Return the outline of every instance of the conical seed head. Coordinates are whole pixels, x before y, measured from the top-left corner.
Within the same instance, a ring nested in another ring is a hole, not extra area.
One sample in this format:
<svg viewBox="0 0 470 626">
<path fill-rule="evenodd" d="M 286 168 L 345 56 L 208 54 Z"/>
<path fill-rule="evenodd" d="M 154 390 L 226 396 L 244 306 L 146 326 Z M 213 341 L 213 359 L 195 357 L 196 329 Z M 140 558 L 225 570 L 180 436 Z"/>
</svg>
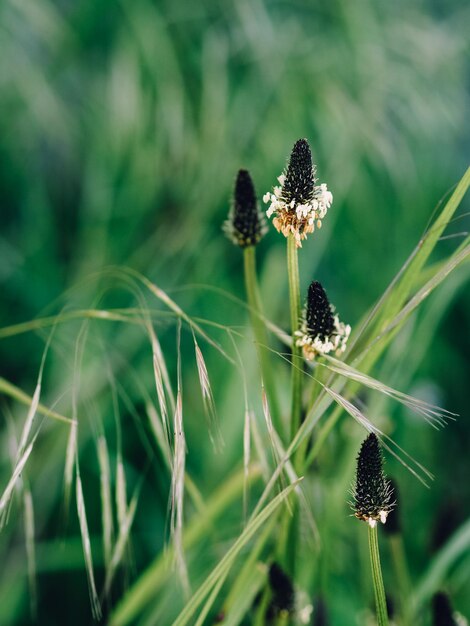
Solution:
<svg viewBox="0 0 470 626">
<path fill-rule="evenodd" d="M 354 508 L 356 517 L 367 522 L 373 527 L 378 521 L 385 523 L 387 516 L 393 505 L 392 500 L 392 492 L 389 481 L 386 480 L 383 470 L 383 459 L 378 438 L 372 433 L 363 441 L 357 460 L 356 480 L 354 490 Z"/>
<path fill-rule="evenodd" d="M 265 218 L 258 208 L 255 189 L 251 176 L 247 170 L 242 169 L 238 172 L 235 184 L 232 209 L 227 220 L 224 225 L 224 230 L 228 237 L 236 244 L 243 248 L 257 244 L 265 234 L 267 228 Z"/>
<path fill-rule="evenodd" d="M 283 195 L 287 203 L 293 201 L 297 204 L 302 204 L 307 203 L 312 199 L 315 183 L 314 170 L 312 162 L 312 155 L 307 139 L 299 139 L 295 144 L 291 153 L 285 176 L 283 188 Z"/>
<path fill-rule="evenodd" d="M 333 333 L 334 327 L 334 319 L 330 303 L 325 291 L 319 282 L 314 281 L 310 285 L 307 298 L 306 316 L 307 328 L 309 333 L 314 338 L 318 336 L 322 342 Z"/>
<path fill-rule="evenodd" d="M 457 626 L 457 622 L 454 617 L 451 603 L 449 597 L 443 592 L 438 592 L 434 594 L 432 600 L 433 626 Z"/>
<path fill-rule="evenodd" d="M 294 606 L 295 596 L 294 588 L 290 578 L 278 564 L 275 562 L 271 564 L 269 571 L 269 581 L 272 593 L 272 604 L 276 611 L 284 611 L 291 612 Z"/>
</svg>

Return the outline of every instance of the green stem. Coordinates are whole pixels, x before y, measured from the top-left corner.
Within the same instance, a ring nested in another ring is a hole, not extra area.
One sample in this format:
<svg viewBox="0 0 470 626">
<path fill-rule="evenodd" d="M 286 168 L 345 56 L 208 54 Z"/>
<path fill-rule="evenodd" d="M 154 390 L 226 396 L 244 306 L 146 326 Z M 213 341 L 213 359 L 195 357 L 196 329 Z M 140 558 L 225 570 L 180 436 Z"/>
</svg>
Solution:
<svg viewBox="0 0 470 626">
<path fill-rule="evenodd" d="M 260 365 L 263 382 L 268 400 L 273 423 L 278 433 L 282 436 L 283 432 L 283 428 L 281 420 L 281 415 L 276 391 L 275 382 L 271 366 L 270 356 L 267 350 L 268 342 L 268 336 L 263 318 L 263 314 L 257 279 L 256 266 L 256 250 L 254 246 L 250 246 L 244 249 L 244 271 L 246 295 L 250 313 L 251 322 L 256 342 L 256 346 Z"/>
<path fill-rule="evenodd" d="M 298 258 L 296 242 L 293 236 L 289 236 L 287 242 L 287 260 L 288 272 L 290 309 L 292 340 L 292 378 L 291 423 L 291 439 L 294 437 L 300 425 L 301 417 L 302 384 L 303 364 L 301 353 L 301 349 L 295 345 L 295 333 L 299 327 L 299 322 L 301 314 L 299 277 Z"/>
<path fill-rule="evenodd" d="M 379 550 L 378 542 L 377 525 L 373 526 L 368 526 L 369 545 L 372 574 L 374 588 L 377 616 L 378 626 L 388 626 L 388 618 L 385 593 L 381 570 Z"/>
<path fill-rule="evenodd" d="M 287 240 L 287 261 L 292 343 L 292 354 L 291 423 L 290 432 L 292 440 L 300 427 L 301 417 L 303 360 L 301 354 L 301 349 L 295 345 L 295 333 L 298 329 L 301 312 L 300 305 L 300 291 L 297 247 L 294 239 L 291 235 Z M 280 538 L 278 550 L 282 562 L 291 576 L 295 576 L 296 539 L 299 520 L 296 501 L 292 502 L 292 513 L 286 509 L 281 523 Z M 298 452 L 294 459 L 294 466 L 297 466 Z"/>
<path fill-rule="evenodd" d="M 4 394 L 27 406 L 31 406 L 33 398 L 5 379 L 0 376 L 0 394 Z M 43 415 L 65 423 L 74 424 L 75 421 L 54 411 L 39 403 L 37 407 L 37 412 Z"/>
<path fill-rule="evenodd" d="M 262 595 L 254 617 L 253 626 L 266 626 L 266 614 L 271 598 L 271 592 L 268 586 L 266 586 Z"/>
</svg>

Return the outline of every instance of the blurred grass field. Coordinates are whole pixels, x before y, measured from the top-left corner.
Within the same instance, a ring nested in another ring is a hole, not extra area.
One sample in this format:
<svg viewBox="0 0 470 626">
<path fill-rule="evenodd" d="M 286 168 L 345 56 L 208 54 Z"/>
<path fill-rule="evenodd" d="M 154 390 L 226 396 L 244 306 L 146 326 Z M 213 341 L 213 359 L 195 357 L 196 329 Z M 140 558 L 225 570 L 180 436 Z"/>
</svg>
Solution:
<svg viewBox="0 0 470 626">
<path fill-rule="evenodd" d="M 259 381 L 244 307 L 224 294 L 244 299 L 242 256 L 220 232 L 228 211 L 236 170 L 249 168 L 260 197 L 273 185 L 296 138 L 309 138 L 320 178 L 333 191 L 334 203 L 321 231 L 300 250 L 301 293 L 313 279 L 323 281 L 343 318 L 354 327 L 387 287 L 419 240 L 441 199 L 446 199 L 469 165 L 469 5 L 459 0 L 293 2 L 200 2 L 4 0 L 0 5 L 0 285 L 0 375 L 32 397 L 51 327 L 5 330 L 14 325 L 69 311 L 142 306 L 134 285 L 118 267 L 133 267 L 160 287 L 194 318 L 232 327 L 245 337 L 237 340 L 251 393 L 259 398 Z M 432 579 L 440 548 L 469 520 L 470 493 L 468 487 L 469 261 L 449 276 L 399 334 L 372 374 L 392 387 L 429 400 L 461 416 L 438 433 L 381 396 L 364 393 L 361 400 L 401 446 L 433 472 L 435 479 L 428 490 L 390 457 L 386 469 L 400 484 L 405 542 L 413 582 L 431 572 L 430 592 L 445 588 L 460 613 L 469 616 L 470 555 L 463 551 Z M 104 583 L 100 481 L 96 442 L 104 433 L 113 469 L 122 449 L 129 499 L 143 477 L 130 548 L 104 610 L 106 615 L 163 547 L 168 536 L 167 515 L 170 474 L 149 432 L 146 404 L 156 402 L 150 342 L 139 324 L 91 320 L 84 335 L 83 317 L 56 326 L 45 364 L 40 403 L 70 417 L 77 383 L 76 351 L 84 350 L 79 385 L 79 459 L 97 580 Z M 37 624 L 92 624 L 79 527 L 74 505 L 65 519 L 63 489 L 68 427 L 45 418 L 23 477 L 34 505 L 37 588 Z M 334 625 L 362 623 L 370 599 L 362 536 L 346 505 L 356 451 L 364 432 L 345 415 L 328 440 L 309 481 L 324 548 L 305 587 L 310 596 L 324 596 Z M 181 352 L 188 472 L 205 498 L 243 461 L 243 393 L 239 372 L 200 339 L 226 447 L 216 454 L 208 437 L 191 335 L 183 330 Z M 23 506 L 18 497 L 0 534 L 0 624 L 31 624 Z M 290 327 L 284 241 L 272 229 L 257 250 L 262 297 L 267 317 L 286 330 Z M 235 506 L 188 555 L 192 582 L 197 586 L 240 530 L 240 506 Z M 0 406 L 0 486 L 11 477 L 11 441 L 19 438 L 28 408 L 4 393 Z M 175 319 L 146 293 L 172 381 L 176 381 Z M 469 228 L 467 197 L 432 257 L 436 263 L 457 246 Z M 175 582 L 159 596 L 141 623 L 168 624 L 179 591 Z M 289 377 L 280 358 L 276 364 L 283 409 L 289 404 Z M 392 569 L 387 549 L 383 550 L 385 581 L 393 589 Z M 202 325 L 219 340 L 223 330 Z"/>
</svg>

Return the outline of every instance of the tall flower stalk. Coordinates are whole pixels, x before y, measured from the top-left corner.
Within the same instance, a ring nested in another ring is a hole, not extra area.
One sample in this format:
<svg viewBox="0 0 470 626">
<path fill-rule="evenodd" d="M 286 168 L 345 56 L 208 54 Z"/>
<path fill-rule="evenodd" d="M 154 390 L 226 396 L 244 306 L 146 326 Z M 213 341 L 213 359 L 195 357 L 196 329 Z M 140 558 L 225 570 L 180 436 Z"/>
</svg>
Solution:
<svg viewBox="0 0 470 626">
<path fill-rule="evenodd" d="M 300 327 L 294 334 L 296 346 L 301 349 L 304 358 L 310 362 L 318 356 L 325 355 L 333 352 L 339 357 L 345 350 L 351 330 L 350 326 L 341 322 L 335 311 L 335 307 L 331 304 L 323 287 L 318 281 L 312 281 L 309 287 L 305 305 L 302 315 Z M 300 444 L 296 454 L 296 467 L 299 472 L 304 470 L 306 453 L 308 446 L 308 438 Z M 313 406 L 321 385 L 314 381 L 311 392 L 310 405 Z M 321 372 L 316 378 L 321 379 Z"/>
<path fill-rule="evenodd" d="M 302 246 L 302 241 L 317 228 L 321 227 L 322 222 L 333 199 L 325 184 L 317 185 L 310 147 L 306 139 L 300 139 L 295 143 L 285 170 L 278 178 L 279 185 L 275 186 L 272 191 L 265 194 L 263 198 L 264 202 L 269 204 L 267 215 L 272 221 L 275 228 L 287 238 L 287 262 L 292 340 L 292 376 L 291 425 L 291 437 L 294 437 L 300 425 L 302 409 L 302 382 L 303 364 L 300 347 L 295 340 L 295 335 L 299 328 L 301 312 L 299 273 L 297 249 Z"/>
<path fill-rule="evenodd" d="M 290 434 L 293 439 L 300 425 L 302 408 L 302 386 L 303 364 L 301 349 L 295 341 L 294 337 L 295 333 L 298 329 L 301 312 L 298 258 L 296 241 L 293 235 L 289 235 L 287 242 L 287 259 L 289 290 L 291 329 L 293 339 L 292 344 L 292 384 L 291 407 L 291 425 Z"/>
<path fill-rule="evenodd" d="M 393 492 L 389 482 L 385 477 L 383 470 L 383 459 L 378 438 L 373 432 L 363 441 L 357 460 L 356 482 L 353 489 L 354 501 L 353 507 L 356 517 L 361 520 L 367 522 L 368 526 L 369 549 L 378 625 L 383 626 L 388 626 L 388 619 L 386 599 L 381 570 L 377 531 L 377 522 L 385 523 L 388 515 L 393 506 L 392 497 Z"/>
<path fill-rule="evenodd" d="M 270 411 L 275 425 L 279 432 L 282 432 L 280 413 L 269 356 L 266 348 L 268 344 L 268 336 L 263 318 L 263 313 L 257 278 L 256 261 L 256 247 L 267 231 L 266 221 L 263 214 L 259 209 L 254 185 L 251 176 L 247 170 L 242 169 L 238 172 L 235 184 L 232 206 L 228 218 L 224 224 L 223 229 L 231 241 L 243 249 L 245 288 L 251 323 L 254 333 L 263 382 L 270 406 Z"/>
<path fill-rule="evenodd" d="M 268 218 L 272 218 L 273 227 L 287 238 L 287 265 L 292 346 L 291 391 L 290 436 L 292 441 L 300 427 L 302 419 L 302 407 L 303 365 L 302 347 L 295 337 L 301 325 L 301 309 L 298 250 L 308 235 L 314 232 L 315 228 L 320 228 L 333 199 L 325 184 L 318 185 L 315 175 L 316 169 L 313 164 L 310 147 L 306 139 L 300 139 L 294 145 L 286 168 L 278 178 L 279 184 L 263 196 L 263 201 L 269 205 L 266 213 Z M 294 576 L 299 517 L 297 508 L 294 503 L 293 514 L 285 510 L 277 551 L 281 560 L 287 567 L 290 574 Z M 294 464 L 297 469 L 302 467 L 306 448 L 304 444 L 295 455 Z"/>
</svg>

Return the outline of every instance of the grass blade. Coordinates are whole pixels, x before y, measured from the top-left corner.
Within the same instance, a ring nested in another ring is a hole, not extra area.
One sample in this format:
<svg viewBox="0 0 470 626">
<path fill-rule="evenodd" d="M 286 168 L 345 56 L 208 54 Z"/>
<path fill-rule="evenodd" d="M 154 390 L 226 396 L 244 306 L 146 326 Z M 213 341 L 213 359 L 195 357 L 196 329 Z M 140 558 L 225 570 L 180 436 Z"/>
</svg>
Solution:
<svg viewBox="0 0 470 626">
<path fill-rule="evenodd" d="M 183 521 L 184 489 L 186 446 L 183 421 L 182 390 L 181 359 L 181 323 L 179 321 L 177 339 L 177 353 L 178 357 L 177 372 L 178 377 L 176 407 L 174 417 L 174 452 L 172 468 L 171 497 L 171 535 L 174 546 L 175 564 L 184 592 L 189 594 L 189 581 L 186 564 L 184 556 L 183 541 Z"/>
<path fill-rule="evenodd" d="M 218 564 L 208 576 L 204 582 L 195 592 L 178 617 L 174 622 L 173 626 L 184 626 L 190 622 L 199 605 L 210 592 L 227 570 L 231 568 L 235 560 L 244 546 L 248 543 L 258 530 L 275 512 L 280 505 L 287 497 L 297 485 L 297 483 L 287 487 L 280 493 L 255 517 L 249 522 L 239 537 Z"/>
<path fill-rule="evenodd" d="M 74 469 L 74 464 L 77 453 L 77 440 L 78 422 L 73 421 L 70 428 L 66 452 L 64 476 L 64 508 L 66 517 L 68 516 Z"/>
<path fill-rule="evenodd" d="M 164 427 L 157 413 L 155 406 L 149 401 L 146 405 L 146 410 L 149 420 L 152 432 L 154 436 L 157 446 L 160 450 L 168 468 L 171 468 L 171 450 L 168 438 L 164 431 Z"/>
<path fill-rule="evenodd" d="M 24 493 L 24 510 L 25 538 L 28 567 L 28 577 L 30 597 L 30 608 L 33 621 L 36 619 L 37 603 L 36 567 L 35 538 L 34 510 L 33 505 L 32 495 L 29 488 L 25 488 Z"/>
<path fill-rule="evenodd" d="M 101 609 L 100 602 L 98 597 L 94 575 L 91 547 L 85 508 L 82 485 L 79 471 L 77 465 L 76 472 L 76 495 L 77 509 L 85 563 L 92 613 L 95 620 L 99 621 L 101 618 Z"/>
<path fill-rule="evenodd" d="M 119 527 L 119 532 L 117 541 L 115 545 L 107 572 L 104 589 L 104 594 L 108 596 L 112 583 L 116 571 L 123 558 L 125 549 L 128 543 L 130 532 L 137 507 L 138 499 L 140 488 L 137 488 L 136 492 L 131 501 L 128 509 Z"/>
<path fill-rule="evenodd" d="M 109 459 L 108 450 L 105 437 L 101 435 L 98 437 L 97 444 L 98 457 L 100 473 L 100 485 L 102 516 L 104 556 L 106 570 L 110 565 L 114 530 L 113 527 L 113 514 L 112 509 L 111 486 L 110 466 Z"/>
<path fill-rule="evenodd" d="M 12 493 L 17 481 L 18 481 L 30 455 L 34 445 L 35 439 L 28 445 L 23 454 L 17 461 L 13 474 L 4 490 L 4 491 L 0 500 L 0 514 L 3 512 L 9 501 Z"/>
<path fill-rule="evenodd" d="M 127 495 L 126 478 L 121 454 L 118 454 L 116 464 L 116 500 L 117 516 L 119 528 L 125 525 L 127 513 Z"/>
<path fill-rule="evenodd" d="M 167 576 L 172 561 L 174 557 L 174 547 L 171 543 L 168 550 L 157 556 L 147 569 L 134 584 L 111 615 L 110 622 L 111 626 L 122 626 L 135 623 L 138 615 L 145 609 L 154 598 Z M 228 506 L 239 498 L 243 492 L 244 478 L 243 468 L 226 480 L 206 502 L 206 516 L 195 516 L 184 530 L 183 541 L 186 550 L 197 544 L 212 525 L 221 517 Z M 252 466 L 250 472 L 250 479 L 252 483 L 260 479 L 261 471 L 259 466 Z"/>
<path fill-rule="evenodd" d="M 210 437 L 215 449 L 220 450 L 223 446 L 223 442 L 222 437 L 218 423 L 216 409 L 209 377 L 208 372 L 203 355 L 200 349 L 193 330 L 193 337 L 195 352 L 198 375 L 202 394 L 204 409 L 208 420 Z"/>
<path fill-rule="evenodd" d="M 4 378 L 0 377 L 0 392 L 11 397 L 24 405 L 31 406 L 33 400 L 32 397 L 27 394 L 22 390 Z M 58 413 L 48 408 L 40 403 L 38 403 L 36 410 L 40 414 L 65 423 L 71 424 L 74 420 Z"/>
</svg>

